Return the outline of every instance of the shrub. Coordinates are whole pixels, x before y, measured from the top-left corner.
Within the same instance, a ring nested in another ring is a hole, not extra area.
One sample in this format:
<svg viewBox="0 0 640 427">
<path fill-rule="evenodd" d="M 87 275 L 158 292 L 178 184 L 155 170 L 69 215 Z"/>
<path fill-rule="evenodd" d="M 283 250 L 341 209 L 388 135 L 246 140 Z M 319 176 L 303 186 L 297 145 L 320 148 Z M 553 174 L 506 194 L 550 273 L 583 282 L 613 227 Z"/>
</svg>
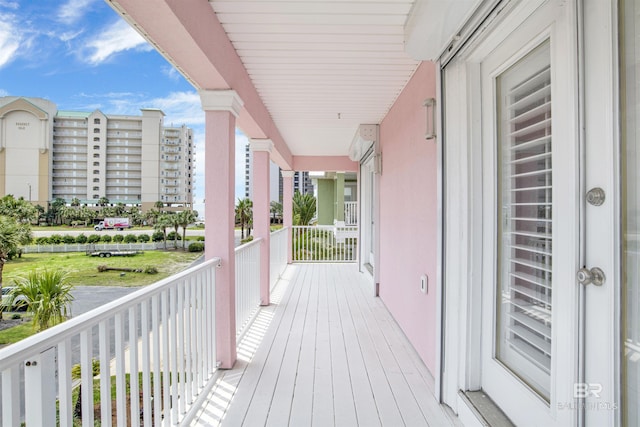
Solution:
<svg viewBox="0 0 640 427">
<path fill-rule="evenodd" d="M 58 234 L 54 234 L 50 236 L 49 239 L 50 244 L 58 244 L 62 243 L 63 239 L 64 238 L 60 235 Z"/>
<path fill-rule="evenodd" d="M 241 244 L 247 243 L 253 241 L 253 239 L 254 239 L 252 235 L 250 235 L 245 238 L 241 240 Z"/>
<path fill-rule="evenodd" d="M 178 240 L 182 240 L 182 236 L 174 231 L 171 231 L 167 236 L 167 240 L 171 240 L 173 241 Z"/>
<path fill-rule="evenodd" d="M 120 243 L 124 241 L 124 236 L 120 234 L 113 236 L 113 241 L 117 243 Z"/>
<path fill-rule="evenodd" d="M 196 241 L 200 242 L 204 242 L 205 240 L 205 236 L 197 236 L 196 239 Z"/>
<path fill-rule="evenodd" d="M 99 239 L 103 242 L 106 243 L 110 243 L 112 241 L 112 237 L 110 235 L 106 234 Z"/>
<path fill-rule="evenodd" d="M 74 236 L 68 235 L 64 235 L 62 241 L 66 244 L 72 244 L 76 243 L 76 239 Z"/>
<path fill-rule="evenodd" d="M 71 293 L 74 285 L 70 284 L 65 273 L 59 270 L 30 271 L 26 277 L 20 277 L 15 280 L 15 287 L 11 297 L 13 298 L 17 295 L 23 295 L 25 299 L 20 303 L 27 306 L 28 311 L 33 312 L 32 322 L 39 332 L 61 322 L 67 318 L 68 312 L 70 305 L 74 298 Z"/>
<path fill-rule="evenodd" d="M 22 253 L 22 248 L 16 248 L 18 249 L 13 249 L 8 252 L 8 259 L 11 260 L 15 258 L 16 257 L 21 257 Z"/>
<path fill-rule="evenodd" d="M 156 268 L 152 266 L 149 266 L 144 269 L 144 273 L 149 274 L 157 274 L 158 272 L 157 268 Z"/>
<path fill-rule="evenodd" d="M 204 243 L 196 242 L 192 243 L 188 246 L 188 251 L 191 252 L 200 252 L 204 251 Z"/>
<path fill-rule="evenodd" d="M 142 243 L 146 243 L 150 241 L 150 236 L 146 234 L 142 234 L 137 237 L 137 240 Z"/>
<path fill-rule="evenodd" d="M 152 241 L 155 242 L 160 242 L 164 240 L 164 234 L 161 232 L 163 231 L 158 231 L 154 232 L 151 238 Z"/>
<path fill-rule="evenodd" d="M 75 242 L 79 244 L 83 244 L 87 243 L 87 236 L 84 235 L 84 234 L 80 234 L 75 238 Z"/>
<path fill-rule="evenodd" d="M 36 244 L 41 245 L 46 245 L 50 244 L 50 241 L 48 237 L 38 237 L 36 240 Z"/>
<path fill-rule="evenodd" d="M 124 238 L 124 242 L 127 243 L 137 243 L 138 239 L 138 238 L 136 235 L 132 234 L 127 234 Z"/>
<path fill-rule="evenodd" d="M 19 320 L 23 317 L 20 314 L 16 313 L 14 313 L 11 317 L 12 320 Z"/>
<path fill-rule="evenodd" d="M 87 243 L 96 243 L 100 242 L 101 238 L 101 236 L 96 234 L 93 234 L 87 237 Z"/>
</svg>

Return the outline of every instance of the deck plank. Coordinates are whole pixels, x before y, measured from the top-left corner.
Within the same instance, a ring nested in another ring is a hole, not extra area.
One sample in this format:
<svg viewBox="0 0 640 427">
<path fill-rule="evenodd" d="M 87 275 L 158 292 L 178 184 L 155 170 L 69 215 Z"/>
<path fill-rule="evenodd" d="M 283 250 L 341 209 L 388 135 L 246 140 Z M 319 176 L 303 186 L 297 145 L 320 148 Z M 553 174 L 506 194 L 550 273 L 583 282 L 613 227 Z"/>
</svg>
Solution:
<svg viewBox="0 0 640 427">
<path fill-rule="evenodd" d="M 280 304 L 275 304 L 262 308 L 258 320 L 262 317 L 264 322 L 268 322 L 268 327 L 262 337 L 254 337 L 248 336 L 244 339 L 260 339 L 262 343 L 254 355 L 251 361 L 246 368 L 233 398 L 233 402 L 225 416 L 222 424 L 238 426 L 243 425 L 246 416 L 253 401 L 257 387 L 264 372 L 265 368 L 269 369 L 266 364 L 268 358 L 275 339 L 278 335 L 283 317 L 283 313 L 287 310 L 289 300 L 293 291 L 296 287 L 291 285 L 297 281 L 300 272 L 297 268 Z"/>
<path fill-rule="evenodd" d="M 374 426 L 380 426 L 380 420 L 370 380 L 366 368 L 353 317 L 354 315 L 350 310 L 345 289 L 346 286 L 353 286 L 350 282 L 345 280 L 338 269 L 336 280 L 336 304 L 341 320 L 341 324 L 352 387 L 352 394 L 353 402 L 356 412 L 357 423 L 351 425 Z"/>
<path fill-rule="evenodd" d="M 283 426 L 423 426 L 460 425 L 450 410 L 438 404 L 433 396 L 433 378 L 381 300 L 371 295 L 370 284 L 354 265 L 320 264 L 297 264 L 287 267 L 283 286 L 277 286 L 283 297 L 270 306 L 262 308 L 252 329 L 239 345 L 239 360 L 234 369 L 220 372 L 210 395 L 210 402 L 200 412 L 202 417 L 191 424 L 197 426 Z"/>
<path fill-rule="evenodd" d="M 315 363 L 314 384 L 313 407 L 313 418 L 312 422 L 314 425 L 327 426 L 335 425 L 333 399 L 333 384 L 331 358 L 331 344 L 329 324 L 328 290 L 327 268 L 321 268 L 319 272 L 319 279 L 318 288 L 319 292 L 317 314 L 317 327 L 315 345 Z"/>
<path fill-rule="evenodd" d="M 299 286 L 292 286 L 286 294 L 287 298 L 283 302 L 285 309 L 278 314 L 279 320 L 277 324 L 278 331 L 273 339 L 269 353 L 264 363 L 264 368 L 255 387 L 253 398 L 245 416 L 244 425 L 251 426 L 264 425 L 267 419 L 277 383 L 283 369 L 288 370 L 289 366 L 283 366 L 283 362 L 287 348 L 288 343 L 295 316 L 298 311 L 299 298 L 303 287 Z"/>
<path fill-rule="evenodd" d="M 287 425 L 289 421 L 293 399 L 295 391 L 297 369 L 295 368 L 298 364 L 302 347 L 302 342 L 304 334 L 304 329 L 309 311 L 310 295 L 311 286 L 299 286 L 300 290 L 293 321 L 289 335 L 286 351 L 282 359 L 282 368 L 275 387 L 271 404 L 267 418 L 266 425 L 275 427 Z M 308 283 L 308 277 L 301 276 L 302 283 Z M 304 271 L 305 276 L 311 273 L 310 269 Z"/>
<path fill-rule="evenodd" d="M 289 425 L 294 426 L 311 426 L 313 410 L 314 379 L 315 371 L 315 339 L 317 327 L 317 312 L 319 296 L 319 277 L 318 273 L 319 269 L 317 265 L 306 265 L 305 268 L 309 273 L 307 280 L 304 284 L 301 283 L 297 286 L 305 286 L 309 287 L 309 294 L 308 311 L 303 330 L 303 337 L 298 362 L 296 366 L 296 375 L 295 388 L 289 421 Z"/>
<path fill-rule="evenodd" d="M 366 318 L 366 312 L 362 310 L 355 298 L 359 291 L 355 288 L 358 286 L 358 281 L 353 282 L 353 276 L 349 274 L 348 281 L 349 286 L 345 286 L 345 290 L 349 306 L 352 313 L 363 358 L 365 367 L 370 380 L 373 393 L 375 397 L 375 401 L 382 425 L 397 426 L 405 425 L 399 408 L 389 383 L 386 373 L 387 368 L 380 360 L 374 341 L 375 332 L 369 328 L 368 323 L 371 319 Z"/>
<path fill-rule="evenodd" d="M 414 397 L 415 401 L 424 415 L 429 425 L 435 426 L 446 425 L 458 422 L 457 418 L 451 417 L 452 413 L 443 410 L 434 398 L 433 390 L 434 386 L 433 378 L 413 347 L 409 343 L 401 328 L 389 314 L 382 301 L 366 297 L 364 291 L 358 299 L 367 303 L 372 310 L 378 314 L 373 316 L 391 352 L 397 363 L 401 368 L 401 373 L 405 381 Z M 382 318 L 387 318 L 389 321 L 378 321 Z M 360 287 L 361 292 L 364 287 Z"/>
<path fill-rule="evenodd" d="M 335 265 L 327 269 L 327 277 L 329 326 L 333 388 L 334 425 L 350 427 L 358 424 L 354 402 L 354 391 L 352 387 L 350 363 L 351 357 L 357 357 L 354 353 L 347 354 L 344 332 L 344 328 L 339 311 L 337 290 L 343 286 L 339 276 L 339 266 Z"/>
</svg>

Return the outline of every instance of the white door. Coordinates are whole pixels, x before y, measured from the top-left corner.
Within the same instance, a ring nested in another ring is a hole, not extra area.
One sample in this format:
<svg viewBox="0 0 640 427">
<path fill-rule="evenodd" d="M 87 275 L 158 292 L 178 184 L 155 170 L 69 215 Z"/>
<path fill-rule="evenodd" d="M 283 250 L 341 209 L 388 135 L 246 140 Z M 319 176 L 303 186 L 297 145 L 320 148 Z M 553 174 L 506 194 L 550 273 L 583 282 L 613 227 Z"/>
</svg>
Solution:
<svg viewBox="0 0 640 427">
<path fill-rule="evenodd" d="M 574 36 L 571 23 L 572 9 L 565 3 L 552 1 L 541 6 L 508 33 L 504 24 L 499 44 L 494 37 L 485 42 L 495 47 L 480 59 L 482 146 L 482 218 L 482 302 L 481 387 L 517 425 L 564 426 L 576 422 L 576 411 L 571 409 L 578 357 L 577 288 L 575 275 L 579 261 L 580 216 L 578 190 L 580 182 L 576 100 L 575 52 L 571 41 Z"/>
<path fill-rule="evenodd" d="M 375 265 L 374 255 L 375 253 L 375 220 L 375 208 L 376 204 L 375 197 L 376 193 L 375 188 L 375 171 L 374 166 L 375 156 L 371 155 L 368 159 L 364 161 L 361 168 L 362 194 L 361 208 L 362 212 L 361 219 L 362 247 L 361 251 L 363 264 L 368 264 L 373 268 Z"/>
<path fill-rule="evenodd" d="M 465 341 L 445 330 L 445 366 L 465 366 L 460 375 L 455 369 L 443 370 L 445 401 L 454 405 L 456 390 L 484 390 L 516 425 L 640 426 L 640 172 L 640 0 L 525 1 L 502 10 L 502 16 L 486 27 L 459 54 L 444 74 L 445 128 L 450 144 L 445 146 L 446 184 L 456 189 L 446 194 L 447 223 L 446 268 L 449 301 L 462 300 L 462 304 L 447 303 L 449 331 L 462 331 Z M 604 276 L 601 284 L 580 284 L 576 273 L 582 268 L 594 278 L 598 267 Z M 457 322 L 458 312 L 466 312 L 465 322 Z M 463 348 L 458 357 L 450 349 Z"/>
</svg>

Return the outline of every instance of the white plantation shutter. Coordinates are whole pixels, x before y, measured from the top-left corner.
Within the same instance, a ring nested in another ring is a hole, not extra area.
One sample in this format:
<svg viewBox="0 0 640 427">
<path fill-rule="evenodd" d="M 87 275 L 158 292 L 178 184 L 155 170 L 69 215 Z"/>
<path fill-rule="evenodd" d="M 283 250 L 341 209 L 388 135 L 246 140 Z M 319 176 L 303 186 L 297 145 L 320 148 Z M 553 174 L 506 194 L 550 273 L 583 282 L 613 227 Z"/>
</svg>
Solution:
<svg viewBox="0 0 640 427">
<path fill-rule="evenodd" d="M 545 398 L 549 398 L 550 375 L 552 352 L 552 205 L 552 175 L 551 72 L 549 60 L 549 47 L 547 43 L 532 52 L 497 78 L 500 125 L 498 156 L 499 163 L 499 203 L 498 222 L 499 238 L 497 322 L 498 333 L 497 356 L 504 364 Z"/>
</svg>

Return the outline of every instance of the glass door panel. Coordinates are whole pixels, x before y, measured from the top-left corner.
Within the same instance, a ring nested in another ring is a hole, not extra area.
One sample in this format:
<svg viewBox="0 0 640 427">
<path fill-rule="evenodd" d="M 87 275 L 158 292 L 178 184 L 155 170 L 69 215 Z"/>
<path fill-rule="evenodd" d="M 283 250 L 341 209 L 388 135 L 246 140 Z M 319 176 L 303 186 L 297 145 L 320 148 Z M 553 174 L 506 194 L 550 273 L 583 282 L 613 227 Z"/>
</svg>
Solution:
<svg viewBox="0 0 640 427">
<path fill-rule="evenodd" d="M 498 273 L 496 311 L 496 358 L 546 400 L 550 399 L 552 340 L 552 205 L 551 77 L 549 43 L 545 42 L 496 78 L 496 90 L 498 113 L 498 213 L 497 217 Z"/>
<path fill-rule="evenodd" d="M 640 65 L 640 1 L 626 0 L 621 3 L 620 11 L 621 45 L 620 51 L 621 63 L 620 94 L 621 98 L 622 170 L 622 234 L 623 250 L 622 293 L 621 298 L 622 320 L 621 329 L 622 351 L 621 360 L 622 370 L 621 387 L 623 424 L 627 426 L 636 426 L 640 424 L 640 290 L 639 282 L 640 276 L 640 185 L 638 172 L 640 164 L 639 140 L 640 136 L 640 83 L 638 72 Z"/>
</svg>

